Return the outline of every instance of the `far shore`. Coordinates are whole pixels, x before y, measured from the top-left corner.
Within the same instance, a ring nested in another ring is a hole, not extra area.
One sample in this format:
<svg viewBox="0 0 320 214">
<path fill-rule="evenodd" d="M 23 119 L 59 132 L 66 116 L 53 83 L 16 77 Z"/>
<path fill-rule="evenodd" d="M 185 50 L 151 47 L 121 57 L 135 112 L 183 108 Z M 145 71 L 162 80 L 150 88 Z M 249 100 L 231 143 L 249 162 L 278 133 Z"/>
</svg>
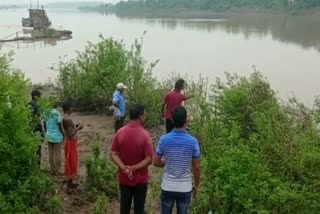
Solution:
<svg viewBox="0 0 320 214">
<path fill-rule="evenodd" d="M 103 13 L 108 13 L 113 14 L 124 17 L 152 18 L 186 18 L 184 19 L 190 18 L 207 19 L 228 16 L 255 16 L 259 15 L 280 16 L 309 16 L 320 17 L 320 8 L 308 9 L 295 10 L 279 9 L 270 9 L 248 8 L 237 8 L 224 11 L 201 10 L 187 9 L 182 8 L 168 9 L 149 9 L 145 8 L 139 9 L 133 9 L 113 10 L 109 11 L 99 8 L 79 8 L 80 11 L 89 11 Z"/>
</svg>

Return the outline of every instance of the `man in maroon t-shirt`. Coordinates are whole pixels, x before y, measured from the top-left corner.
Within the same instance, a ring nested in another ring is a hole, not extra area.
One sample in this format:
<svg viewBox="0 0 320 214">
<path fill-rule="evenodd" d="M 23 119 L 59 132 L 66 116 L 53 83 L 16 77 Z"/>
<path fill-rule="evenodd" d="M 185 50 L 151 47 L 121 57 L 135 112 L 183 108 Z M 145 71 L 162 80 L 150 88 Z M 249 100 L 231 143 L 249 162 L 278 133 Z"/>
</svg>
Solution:
<svg viewBox="0 0 320 214">
<path fill-rule="evenodd" d="M 185 82 L 183 79 L 179 79 L 175 84 L 175 86 L 174 90 L 166 94 L 162 106 L 162 117 L 165 116 L 166 122 L 166 132 L 169 133 L 174 127 L 172 120 L 172 113 L 176 108 L 181 106 L 184 101 L 185 101 L 192 97 L 190 96 L 188 97 L 181 93 L 181 92 L 185 87 Z M 165 110 L 165 115 L 164 113 Z"/>
<path fill-rule="evenodd" d="M 114 137 L 112 147 L 111 158 L 116 163 L 119 168 L 119 178 L 121 200 L 120 205 L 120 214 L 129 214 L 131 209 L 132 197 L 134 200 L 134 214 L 144 214 L 144 208 L 147 191 L 148 179 L 149 179 L 148 172 L 148 166 L 152 163 L 153 153 L 153 146 L 150 134 L 143 126 L 145 122 L 146 118 L 145 108 L 140 105 L 135 105 L 129 109 L 129 113 L 131 122 L 130 122 L 124 127 L 119 130 Z"/>
</svg>

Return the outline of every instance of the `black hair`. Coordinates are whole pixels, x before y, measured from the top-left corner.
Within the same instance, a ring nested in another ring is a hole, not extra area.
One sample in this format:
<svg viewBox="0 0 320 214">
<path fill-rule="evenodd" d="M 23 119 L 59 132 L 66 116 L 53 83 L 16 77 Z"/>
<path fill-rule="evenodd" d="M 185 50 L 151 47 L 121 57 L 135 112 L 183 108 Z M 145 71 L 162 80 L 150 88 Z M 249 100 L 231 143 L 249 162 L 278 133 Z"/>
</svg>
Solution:
<svg viewBox="0 0 320 214">
<path fill-rule="evenodd" d="M 182 128 L 185 124 L 187 120 L 187 113 L 186 109 L 182 106 L 178 107 L 172 112 L 172 121 L 174 125 L 175 128 Z"/>
<path fill-rule="evenodd" d="M 32 90 L 31 95 L 31 96 L 33 100 L 35 97 L 40 97 L 41 96 L 41 92 L 38 90 Z"/>
<path fill-rule="evenodd" d="M 134 104 L 136 105 L 131 106 L 129 110 L 130 121 L 131 120 L 137 120 L 143 115 L 145 111 L 145 107 L 144 106 L 139 104 Z"/>
<path fill-rule="evenodd" d="M 186 82 L 182 79 L 178 79 L 180 80 L 176 81 L 175 85 L 175 89 L 178 90 L 182 90 L 185 83 Z"/>
<path fill-rule="evenodd" d="M 70 101 L 66 101 L 64 102 L 62 107 L 64 112 L 69 111 L 72 107 L 72 103 Z"/>
</svg>

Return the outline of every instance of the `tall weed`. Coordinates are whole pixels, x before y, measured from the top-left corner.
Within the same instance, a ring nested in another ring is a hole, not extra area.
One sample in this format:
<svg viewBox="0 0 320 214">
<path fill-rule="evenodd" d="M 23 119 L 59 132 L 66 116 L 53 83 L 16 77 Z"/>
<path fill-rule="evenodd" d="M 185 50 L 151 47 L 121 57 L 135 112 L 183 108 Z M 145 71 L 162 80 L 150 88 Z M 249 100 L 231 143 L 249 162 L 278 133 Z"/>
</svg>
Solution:
<svg viewBox="0 0 320 214">
<path fill-rule="evenodd" d="M 93 200 L 97 199 L 97 196 L 103 194 L 111 199 L 119 199 L 119 192 L 117 176 L 117 169 L 111 161 L 109 157 L 102 153 L 99 144 L 94 144 L 92 147 L 92 155 L 86 158 L 85 162 L 87 175 L 85 184 L 88 195 L 89 198 Z"/>
</svg>

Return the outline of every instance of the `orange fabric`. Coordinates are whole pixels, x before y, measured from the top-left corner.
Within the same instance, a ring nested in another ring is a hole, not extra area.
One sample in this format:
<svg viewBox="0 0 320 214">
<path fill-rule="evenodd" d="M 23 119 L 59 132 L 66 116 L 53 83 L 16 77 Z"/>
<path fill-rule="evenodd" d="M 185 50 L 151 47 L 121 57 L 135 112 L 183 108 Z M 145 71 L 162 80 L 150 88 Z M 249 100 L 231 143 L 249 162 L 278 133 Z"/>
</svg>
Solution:
<svg viewBox="0 0 320 214">
<path fill-rule="evenodd" d="M 65 139 L 65 177 L 67 180 L 71 180 L 78 176 L 78 155 L 77 153 L 78 139 Z"/>
</svg>

